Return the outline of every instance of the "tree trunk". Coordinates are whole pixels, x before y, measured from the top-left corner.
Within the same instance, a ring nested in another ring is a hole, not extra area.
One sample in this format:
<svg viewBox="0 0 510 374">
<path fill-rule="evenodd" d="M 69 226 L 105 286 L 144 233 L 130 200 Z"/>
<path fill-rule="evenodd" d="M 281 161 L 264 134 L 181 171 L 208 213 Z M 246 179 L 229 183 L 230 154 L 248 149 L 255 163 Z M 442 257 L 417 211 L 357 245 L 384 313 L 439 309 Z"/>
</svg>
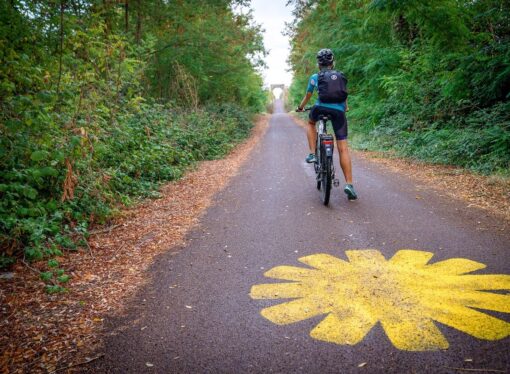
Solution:
<svg viewBox="0 0 510 374">
<path fill-rule="evenodd" d="M 128 0 L 125 0 L 125 33 L 127 34 L 129 30 L 129 5 Z"/>
<path fill-rule="evenodd" d="M 111 18 L 110 9 L 110 4 L 109 0 L 103 0 L 103 12 L 105 24 L 105 33 L 109 35 L 112 30 Z"/>
<path fill-rule="evenodd" d="M 136 42 L 139 46 L 140 43 L 141 37 L 141 29 L 142 25 L 141 14 L 141 0 L 137 0 L 137 12 L 136 29 L 135 38 Z"/>
<path fill-rule="evenodd" d="M 57 95 L 60 95 L 60 88 L 62 73 L 62 60 L 63 52 L 64 30 L 64 15 L 65 1 L 67 0 L 60 0 L 60 27 L 59 60 L 59 69 L 57 85 Z"/>
</svg>

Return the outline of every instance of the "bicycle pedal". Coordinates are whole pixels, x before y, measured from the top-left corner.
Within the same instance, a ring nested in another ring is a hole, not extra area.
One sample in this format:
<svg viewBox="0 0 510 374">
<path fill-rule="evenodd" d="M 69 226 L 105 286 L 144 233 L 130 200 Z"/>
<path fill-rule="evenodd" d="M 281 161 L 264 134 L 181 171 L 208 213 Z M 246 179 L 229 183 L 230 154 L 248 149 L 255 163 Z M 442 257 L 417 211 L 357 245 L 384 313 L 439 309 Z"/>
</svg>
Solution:
<svg viewBox="0 0 510 374">
<path fill-rule="evenodd" d="M 334 179 L 333 182 L 334 187 L 339 187 L 340 184 L 339 179 Z"/>
</svg>

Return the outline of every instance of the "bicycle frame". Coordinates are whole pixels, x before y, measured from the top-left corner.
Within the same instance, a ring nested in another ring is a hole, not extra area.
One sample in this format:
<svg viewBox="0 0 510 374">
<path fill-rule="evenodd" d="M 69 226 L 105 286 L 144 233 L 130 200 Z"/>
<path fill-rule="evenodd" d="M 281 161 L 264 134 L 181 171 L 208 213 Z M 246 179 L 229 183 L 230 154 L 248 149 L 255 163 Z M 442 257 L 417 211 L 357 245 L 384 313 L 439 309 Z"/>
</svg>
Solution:
<svg viewBox="0 0 510 374">
<path fill-rule="evenodd" d="M 316 148 L 316 157 L 317 161 L 314 166 L 316 174 L 317 188 L 321 191 L 321 195 L 324 205 L 328 204 L 332 185 L 338 186 L 338 181 L 335 177 L 335 172 L 333 163 L 334 145 L 334 137 L 327 133 L 327 123 L 329 117 L 321 115 L 316 124 L 317 137 Z"/>
<path fill-rule="evenodd" d="M 314 165 L 316 176 L 317 189 L 321 191 L 321 198 L 325 206 L 328 205 L 332 186 L 339 187 L 339 180 L 335 178 L 335 172 L 333 163 L 334 145 L 335 141 L 333 136 L 327 133 L 327 121 L 332 120 L 328 115 L 320 115 L 319 119 L 316 123 L 316 149 L 315 151 L 316 161 Z M 304 111 L 309 111 L 313 108 L 309 107 L 304 109 Z"/>
</svg>

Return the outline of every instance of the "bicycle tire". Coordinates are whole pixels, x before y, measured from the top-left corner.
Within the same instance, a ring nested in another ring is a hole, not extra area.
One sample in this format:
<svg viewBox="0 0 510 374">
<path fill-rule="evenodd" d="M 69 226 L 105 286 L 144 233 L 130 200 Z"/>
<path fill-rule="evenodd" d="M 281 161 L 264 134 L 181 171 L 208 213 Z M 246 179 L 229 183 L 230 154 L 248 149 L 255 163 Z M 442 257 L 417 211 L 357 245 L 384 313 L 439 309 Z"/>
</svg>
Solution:
<svg viewBox="0 0 510 374">
<path fill-rule="evenodd" d="M 321 178 L 321 199 L 324 205 L 328 205 L 330 199 L 330 195 L 332 186 L 332 157 L 325 157 L 323 171 Z"/>
<path fill-rule="evenodd" d="M 321 180 L 319 177 L 321 168 L 320 165 L 320 157 L 321 159 L 320 148 L 319 137 L 317 138 L 316 147 L 316 153 L 315 151 L 316 160 L 317 160 L 315 164 L 314 163 L 314 168 L 316 175 L 317 180 L 316 184 L 317 190 L 319 190 L 320 192 L 321 186 Z"/>
</svg>

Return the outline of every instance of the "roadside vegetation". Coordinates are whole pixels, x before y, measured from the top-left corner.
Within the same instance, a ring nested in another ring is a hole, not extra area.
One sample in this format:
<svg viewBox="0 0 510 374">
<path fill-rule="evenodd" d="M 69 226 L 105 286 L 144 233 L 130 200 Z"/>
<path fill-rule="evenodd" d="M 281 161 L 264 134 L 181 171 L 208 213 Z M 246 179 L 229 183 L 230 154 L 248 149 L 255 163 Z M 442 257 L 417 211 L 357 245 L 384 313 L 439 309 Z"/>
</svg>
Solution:
<svg viewBox="0 0 510 374">
<path fill-rule="evenodd" d="M 59 265 L 58 257 L 81 247 L 86 248 L 90 226 L 107 222 L 122 205 L 128 205 L 140 198 L 155 196 L 161 183 L 179 178 L 188 167 L 197 161 L 222 157 L 249 134 L 254 113 L 264 110 L 266 97 L 258 71 L 265 53 L 259 27 L 253 23 L 250 14 L 240 14 L 232 10 L 244 1 L 217 0 L 213 1 L 109 0 L 89 0 L 31 1 L 0 1 L 0 268 L 6 268 L 19 258 L 28 263 L 35 260 L 47 260 L 47 271 L 40 273 L 50 292 L 62 291 L 69 277 Z"/>
<path fill-rule="evenodd" d="M 349 118 L 353 144 L 360 149 L 390 151 L 394 154 L 435 163 L 457 165 L 482 174 L 510 175 L 510 3 L 502 0 L 465 1 L 451 0 L 402 1 L 384 0 L 293 0 L 295 20 L 288 29 L 292 39 L 291 64 L 294 77 L 289 96 L 292 107 L 296 107 L 304 93 L 309 76 L 316 71 L 315 53 L 322 48 L 331 48 L 336 55 L 336 68 L 344 72 L 349 80 Z"/>
</svg>

